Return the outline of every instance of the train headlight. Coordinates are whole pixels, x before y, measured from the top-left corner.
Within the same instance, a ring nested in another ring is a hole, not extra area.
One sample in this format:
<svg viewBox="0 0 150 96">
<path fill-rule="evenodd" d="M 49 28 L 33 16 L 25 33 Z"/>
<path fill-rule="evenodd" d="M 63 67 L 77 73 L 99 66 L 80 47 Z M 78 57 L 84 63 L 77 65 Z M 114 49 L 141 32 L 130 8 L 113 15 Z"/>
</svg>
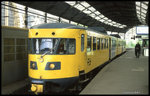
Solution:
<svg viewBox="0 0 150 96">
<path fill-rule="evenodd" d="M 37 89 L 37 86 L 33 84 L 32 85 L 31 89 L 34 93 Z"/>
<path fill-rule="evenodd" d="M 34 62 L 32 65 L 33 70 L 34 68 L 35 70 L 35 66 L 36 66 Z"/>
<path fill-rule="evenodd" d="M 49 67 L 50 69 L 54 69 L 55 68 L 55 64 L 50 64 Z"/>
<path fill-rule="evenodd" d="M 32 61 L 30 61 L 30 68 L 36 70 L 37 70 L 37 63 Z"/>
</svg>

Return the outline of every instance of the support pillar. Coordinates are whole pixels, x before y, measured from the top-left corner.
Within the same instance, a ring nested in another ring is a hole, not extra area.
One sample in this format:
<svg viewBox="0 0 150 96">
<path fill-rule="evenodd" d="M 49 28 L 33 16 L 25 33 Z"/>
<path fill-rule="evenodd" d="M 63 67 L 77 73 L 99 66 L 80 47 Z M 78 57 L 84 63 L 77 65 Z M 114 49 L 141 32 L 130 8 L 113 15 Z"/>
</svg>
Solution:
<svg viewBox="0 0 150 96">
<path fill-rule="evenodd" d="M 9 23 L 9 17 L 8 10 L 8 6 L 5 6 L 6 9 L 4 9 L 5 11 L 5 17 L 4 15 L 5 19 L 5 26 L 9 26 L 8 21 Z M 5 4 L 8 5 L 9 5 L 9 2 L 6 1 Z"/>
<path fill-rule="evenodd" d="M 124 40 L 125 38 L 125 32 L 124 34 Z"/>
<path fill-rule="evenodd" d="M 25 27 L 28 28 L 28 7 L 26 5 L 25 10 Z"/>
<path fill-rule="evenodd" d="M 45 23 L 47 23 L 47 13 L 45 11 Z"/>
<path fill-rule="evenodd" d="M 61 18 L 59 16 L 59 24 L 61 22 Z"/>
</svg>

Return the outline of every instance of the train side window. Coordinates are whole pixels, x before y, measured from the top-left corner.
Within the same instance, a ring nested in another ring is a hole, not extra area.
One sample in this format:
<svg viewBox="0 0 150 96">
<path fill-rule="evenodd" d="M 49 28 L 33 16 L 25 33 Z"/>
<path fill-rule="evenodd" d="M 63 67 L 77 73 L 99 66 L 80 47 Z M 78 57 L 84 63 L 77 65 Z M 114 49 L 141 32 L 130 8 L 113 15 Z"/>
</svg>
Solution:
<svg viewBox="0 0 150 96">
<path fill-rule="evenodd" d="M 112 47 L 115 47 L 116 45 L 116 41 L 114 40 L 112 40 Z"/>
<path fill-rule="evenodd" d="M 90 52 L 91 50 L 91 36 L 88 36 L 87 39 L 87 52 Z"/>
<path fill-rule="evenodd" d="M 107 48 L 107 38 L 106 40 L 106 50 Z"/>
<path fill-rule="evenodd" d="M 100 38 L 97 38 L 97 48 L 99 51 L 100 47 Z"/>
<path fill-rule="evenodd" d="M 82 34 L 81 37 L 81 51 L 84 51 L 84 34 Z"/>
<path fill-rule="evenodd" d="M 107 50 L 107 39 L 105 39 L 105 47 Z"/>
<path fill-rule="evenodd" d="M 104 46 L 103 50 L 104 49 L 106 48 L 106 39 L 104 37 L 103 41 L 104 41 L 103 47 Z"/>
<path fill-rule="evenodd" d="M 112 40 L 112 47 L 114 47 L 115 43 L 114 45 L 114 40 Z"/>
<path fill-rule="evenodd" d="M 103 51 L 103 38 L 101 38 L 101 48 Z"/>
<path fill-rule="evenodd" d="M 108 48 L 108 39 L 106 39 L 106 48 Z"/>
<path fill-rule="evenodd" d="M 96 50 L 96 37 L 93 37 L 93 50 Z"/>
<path fill-rule="evenodd" d="M 100 42 L 100 51 L 101 49 L 101 38 L 99 38 Z"/>
</svg>

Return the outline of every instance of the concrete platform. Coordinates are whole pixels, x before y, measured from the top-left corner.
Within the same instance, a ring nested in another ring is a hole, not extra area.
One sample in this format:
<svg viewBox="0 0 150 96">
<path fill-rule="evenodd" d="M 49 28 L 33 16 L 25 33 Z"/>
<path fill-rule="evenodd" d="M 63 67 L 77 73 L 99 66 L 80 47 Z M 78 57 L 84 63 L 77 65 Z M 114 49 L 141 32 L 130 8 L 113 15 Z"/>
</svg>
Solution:
<svg viewBox="0 0 150 96">
<path fill-rule="evenodd" d="M 93 79 L 80 93 L 80 95 L 89 94 L 149 94 L 148 88 L 149 86 L 148 82 L 149 80 L 148 76 L 149 66 L 148 56 L 140 56 L 140 58 L 136 58 L 134 54 L 134 49 L 129 49 L 131 50 L 127 50 L 127 52 L 119 57 L 115 59 L 104 67 Z"/>
<path fill-rule="evenodd" d="M 28 81 L 28 77 L 27 79 L 20 81 L 18 81 L 14 83 L 4 86 L 3 86 L 1 91 L 2 93 L 2 95 L 9 95 L 13 93 L 15 91 L 25 86 L 29 83 Z"/>
</svg>

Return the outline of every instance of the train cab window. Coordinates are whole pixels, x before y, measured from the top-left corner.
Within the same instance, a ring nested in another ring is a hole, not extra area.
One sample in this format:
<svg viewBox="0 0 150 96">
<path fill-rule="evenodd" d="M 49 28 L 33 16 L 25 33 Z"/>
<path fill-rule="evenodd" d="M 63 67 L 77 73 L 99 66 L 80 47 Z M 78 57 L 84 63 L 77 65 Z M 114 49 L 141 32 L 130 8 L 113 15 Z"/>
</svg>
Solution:
<svg viewBox="0 0 150 96">
<path fill-rule="evenodd" d="M 62 38 L 61 40 L 60 38 L 60 42 L 56 50 L 57 50 L 56 53 L 57 54 L 75 54 L 75 39 L 66 39 Z"/>
<path fill-rule="evenodd" d="M 68 39 L 69 41 L 68 47 L 69 45 L 68 50 L 68 54 L 75 54 L 75 39 Z"/>
<path fill-rule="evenodd" d="M 90 52 L 91 50 L 91 36 L 88 36 L 87 39 L 87 52 Z"/>
<path fill-rule="evenodd" d="M 83 33 L 81 36 L 81 51 L 84 51 L 84 38 L 85 38 Z"/>
<path fill-rule="evenodd" d="M 100 38 L 97 38 L 97 50 L 101 49 L 100 48 Z"/>
<path fill-rule="evenodd" d="M 75 46 L 76 42 L 75 44 L 75 39 L 67 38 L 32 38 L 30 39 L 29 40 L 29 54 L 75 54 L 75 48 L 76 50 Z"/>
<path fill-rule="evenodd" d="M 96 37 L 93 37 L 93 50 L 96 50 Z"/>
</svg>

